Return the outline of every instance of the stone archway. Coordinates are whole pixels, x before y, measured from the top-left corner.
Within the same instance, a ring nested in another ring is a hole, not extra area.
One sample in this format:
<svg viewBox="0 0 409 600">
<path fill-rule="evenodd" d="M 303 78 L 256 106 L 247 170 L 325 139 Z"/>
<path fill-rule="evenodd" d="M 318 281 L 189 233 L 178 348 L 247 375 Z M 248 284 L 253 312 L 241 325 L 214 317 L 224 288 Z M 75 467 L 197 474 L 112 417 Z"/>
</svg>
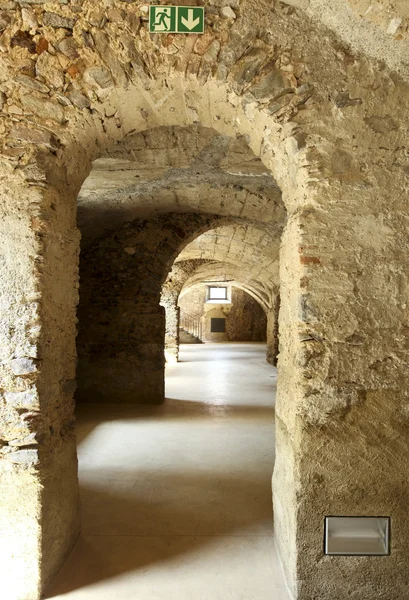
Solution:
<svg viewBox="0 0 409 600">
<path fill-rule="evenodd" d="M 282 191 L 289 218 L 281 250 L 281 359 L 277 421 L 278 429 L 277 462 L 274 478 L 274 504 L 277 538 L 289 586 L 299 600 L 362 594 L 391 600 L 407 596 L 407 485 L 409 458 L 405 440 L 407 433 L 407 296 L 406 252 L 408 237 L 404 222 L 407 160 L 403 133 L 408 121 L 407 84 L 362 55 L 357 62 L 346 47 L 329 32 L 288 7 L 243 4 L 236 21 L 210 13 L 204 38 L 149 38 L 139 4 L 129 3 L 107 9 L 90 1 L 82 5 L 59 5 L 52 11 L 45 6 L 9 9 L 3 33 L 6 46 L 2 95 L 5 143 L 2 150 L 1 295 L 3 453 L 1 533 L 2 581 L 10 599 L 37 598 L 71 548 L 79 528 L 72 396 L 75 374 L 75 317 L 79 242 L 75 222 L 75 199 L 93 160 L 131 133 L 159 126 L 201 124 L 225 135 L 242 135 L 273 174 Z M 323 517 L 329 514 L 391 515 L 394 529 L 392 555 L 385 561 L 345 558 L 341 569 L 337 558 L 322 556 Z"/>
<path fill-rule="evenodd" d="M 27 500 L 26 513 L 38 516 L 39 520 L 33 530 L 32 517 L 20 525 L 30 532 L 23 546 L 20 537 L 13 556 L 21 555 L 21 562 L 13 558 L 13 568 L 24 566 L 30 554 L 31 574 L 29 580 L 19 580 L 19 588 L 14 592 L 17 598 L 28 591 L 29 597 L 35 597 L 46 585 L 72 546 L 78 534 L 79 527 L 74 430 L 72 416 L 72 394 L 75 388 L 75 307 L 77 303 L 77 286 L 72 284 L 75 280 L 78 251 L 78 235 L 75 228 L 75 207 L 73 201 L 82 179 L 90 167 L 84 172 L 85 161 L 81 155 L 65 165 L 50 154 L 37 156 L 44 175 L 40 174 L 39 168 L 29 174 L 37 178 L 30 182 L 31 188 L 27 198 L 27 205 L 34 206 L 35 232 L 31 227 L 31 218 L 26 221 L 34 236 L 37 253 L 47 266 L 58 286 L 45 291 L 50 286 L 47 277 L 40 266 L 34 280 L 41 289 L 41 314 L 36 317 L 41 323 L 41 342 L 45 339 L 54 341 L 52 347 L 46 344 L 41 350 L 41 365 L 48 378 L 45 390 L 56 389 L 61 399 L 56 405 L 57 411 L 50 404 L 49 393 L 43 389 L 42 401 L 51 408 L 45 414 L 39 402 L 38 412 L 45 418 L 37 430 L 30 424 L 29 432 L 44 440 L 40 453 L 53 458 L 41 461 L 41 455 L 36 446 L 27 450 L 21 447 L 14 453 L 9 451 L 9 457 L 12 462 L 22 464 L 31 471 L 31 477 L 22 483 Z M 15 406 L 25 401 L 28 384 L 31 390 L 36 384 L 38 363 L 24 357 L 21 363 L 26 370 L 23 374 L 25 383 L 11 386 Z M 21 482 L 19 467 L 14 467 L 9 486 L 18 490 L 15 480 Z M 41 497 L 37 495 L 33 497 L 34 491 L 39 484 L 39 477 L 48 480 Z M 37 543 L 41 530 L 47 542 L 40 550 Z M 37 202 L 33 202 L 34 196 L 32 190 L 35 185 Z M 15 583 L 9 582 L 10 589 L 16 588 Z M 85 140 L 90 132 L 85 131 Z"/>
<path fill-rule="evenodd" d="M 248 293 L 262 308 L 268 317 L 267 337 L 268 341 L 268 358 L 271 362 L 277 340 L 277 327 L 275 323 L 278 316 L 276 302 L 277 290 L 279 286 L 278 258 L 281 233 L 285 222 L 285 215 L 276 210 L 276 220 L 270 222 L 232 219 L 232 223 L 206 232 L 187 245 L 178 257 L 165 282 L 162 293 L 162 303 L 165 307 L 170 326 L 167 330 L 167 352 L 177 358 L 178 353 L 177 328 L 179 311 L 178 302 L 188 290 L 201 284 L 204 280 L 223 281 L 229 280 L 231 285 Z M 228 198 L 223 205 L 229 206 Z"/>
</svg>

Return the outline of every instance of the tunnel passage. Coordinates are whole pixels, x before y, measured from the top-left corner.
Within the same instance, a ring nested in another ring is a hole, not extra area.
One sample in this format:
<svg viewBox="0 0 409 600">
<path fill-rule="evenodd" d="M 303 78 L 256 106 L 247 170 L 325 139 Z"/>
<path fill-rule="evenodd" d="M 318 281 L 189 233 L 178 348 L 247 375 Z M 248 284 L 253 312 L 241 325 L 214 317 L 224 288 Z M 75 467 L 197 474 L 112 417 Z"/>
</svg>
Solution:
<svg viewBox="0 0 409 600">
<path fill-rule="evenodd" d="M 167 355 L 177 357 L 178 295 L 188 276 L 193 276 L 192 266 L 199 267 L 208 262 L 226 264 L 241 270 L 240 281 L 255 291 L 267 304 L 271 304 L 272 291 L 278 287 L 278 250 L 280 237 L 285 221 L 285 212 L 277 185 L 260 160 L 256 158 L 242 138 L 229 138 L 198 126 L 162 128 L 128 136 L 122 144 L 97 161 L 79 196 L 78 221 L 83 237 L 80 265 L 80 293 L 78 337 L 77 399 L 83 401 L 161 403 L 164 397 L 164 369 L 165 335 Z M 165 322 L 165 312 L 169 326 L 173 323 L 172 343 Z M 191 266 L 189 273 L 178 266 L 183 263 Z"/>
<path fill-rule="evenodd" d="M 78 340 L 77 398 L 84 401 L 159 403 L 164 399 L 165 309 L 160 304 L 162 286 L 180 249 L 195 236 L 199 236 L 204 229 L 213 230 L 217 224 L 228 219 L 210 215 L 166 213 L 148 220 L 137 220 L 125 224 L 118 230 L 107 233 L 83 251 L 80 274 L 82 283 L 80 293 Z M 233 233 L 242 228 L 247 232 L 259 232 L 257 228 L 236 218 L 237 223 L 224 227 Z M 255 264 L 259 270 L 261 254 L 257 253 Z M 178 296 L 174 296 L 172 300 L 172 306 L 176 306 Z M 244 244 L 244 249 L 249 250 L 250 244 Z M 246 270 L 246 264 L 242 264 L 242 272 Z M 264 231 L 264 237 L 269 235 Z"/>
<path fill-rule="evenodd" d="M 269 226 L 256 226 L 252 223 L 244 222 L 237 222 L 210 230 L 197 237 L 183 249 L 177 258 L 166 280 L 162 290 L 161 303 L 166 309 L 166 331 L 165 352 L 168 361 L 173 362 L 178 358 L 178 329 L 180 317 L 179 301 L 190 288 L 198 285 L 205 281 L 222 285 L 227 281 L 232 286 L 249 294 L 254 301 L 254 312 L 258 312 L 256 306 L 260 305 L 262 312 L 267 315 L 268 327 L 262 325 L 263 335 L 259 332 L 255 339 L 263 339 L 267 333 L 268 345 L 267 360 L 273 363 L 278 351 L 278 336 L 276 295 L 279 285 L 279 262 L 278 257 L 280 236 L 274 234 Z M 185 307 L 182 317 L 185 325 L 190 332 L 202 339 L 203 327 L 200 319 Z M 254 339 L 250 333 L 243 334 L 249 340 Z M 264 318 L 260 313 L 257 321 Z M 230 337 L 234 338 L 232 331 Z"/>
<path fill-rule="evenodd" d="M 189 318 L 195 322 L 200 323 L 200 339 L 205 342 L 266 342 L 267 316 L 260 304 L 248 293 L 232 284 L 230 280 L 224 281 L 209 279 L 198 284 L 185 287 L 178 303 L 180 310 L 180 317 L 183 328 L 190 333 L 189 326 Z M 209 289 L 213 288 L 226 290 L 227 300 L 218 303 L 217 300 L 209 301 L 208 296 Z"/>
</svg>

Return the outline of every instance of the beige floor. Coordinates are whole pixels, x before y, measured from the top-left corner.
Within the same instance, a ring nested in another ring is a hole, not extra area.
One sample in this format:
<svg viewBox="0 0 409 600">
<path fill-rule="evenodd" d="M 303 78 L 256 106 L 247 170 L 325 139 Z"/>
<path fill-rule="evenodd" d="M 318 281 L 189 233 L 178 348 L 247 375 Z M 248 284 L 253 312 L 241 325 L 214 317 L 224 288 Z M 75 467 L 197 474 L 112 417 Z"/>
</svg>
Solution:
<svg viewBox="0 0 409 600">
<path fill-rule="evenodd" d="M 275 370 L 265 363 L 265 347 L 261 344 L 208 344 L 182 347 L 181 362 L 167 369 L 167 403 L 158 408 L 103 405 L 86 406 L 79 411 L 78 425 L 80 478 L 83 522 L 83 535 L 46 597 L 72 600 L 288 600 L 272 538 L 271 475 L 273 467 L 273 450 Z"/>
</svg>

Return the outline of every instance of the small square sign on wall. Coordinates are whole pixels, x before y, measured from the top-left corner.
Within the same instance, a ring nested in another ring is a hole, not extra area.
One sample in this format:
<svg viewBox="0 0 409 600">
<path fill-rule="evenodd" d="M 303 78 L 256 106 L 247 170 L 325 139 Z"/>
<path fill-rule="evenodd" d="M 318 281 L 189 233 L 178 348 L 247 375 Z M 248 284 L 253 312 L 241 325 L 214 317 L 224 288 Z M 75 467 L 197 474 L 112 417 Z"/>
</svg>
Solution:
<svg viewBox="0 0 409 600">
<path fill-rule="evenodd" d="M 173 6 L 161 5 L 151 5 L 149 11 L 149 31 L 152 33 L 195 33 L 200 34 L 204 33 L 204 7 Z"/>
<path fill-rule="evenodd" d="M 204 33 L 204 8 L 200 7 L 178 7 L 177 16 L 178 20 L 177 29 L 178 32 L 193 33 Z"/>
</svg>

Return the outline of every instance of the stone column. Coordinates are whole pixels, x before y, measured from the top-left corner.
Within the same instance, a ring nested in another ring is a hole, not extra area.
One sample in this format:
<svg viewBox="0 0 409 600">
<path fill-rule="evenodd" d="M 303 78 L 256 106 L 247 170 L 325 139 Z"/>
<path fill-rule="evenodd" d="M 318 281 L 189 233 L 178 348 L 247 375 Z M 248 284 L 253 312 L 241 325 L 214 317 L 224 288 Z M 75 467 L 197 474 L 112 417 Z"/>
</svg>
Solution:
<svg viewBox="0 0 409 600">
<path fill-rule="evenodd" d="M 267 362 L 277 367 L 277 361 L 279 349 L 279 333 L 278 324 L 280 301 L 280 296 L 277 294 L 273 300 L 273 306 L 267 313 Z"/>
<path fill-rule="evenodd" d="M 140 304 L 132 298 L 128 298 L 118 295 L 116 307 L 107 313 L 100 310 L 96 316 L 102 321 L 99 330 L 94 320 L 89 343 L 87 343 L 87 313 L 84 306 L 79 316 L 82 321 L 82 332 L 79 338 L 79 362 L 77 371 L 78 387 L 76 396 L 79 401 L 90 402 L 98 402 L 158 404 L 164 401 L 164 353 L 165 309 L 153 301 L 149 306 Z M 105 318 L 113 320 L 103 322 Z M 92 305 L 88 305 L 88 309 L 92 309 Z"/>
<path fill-rule="evenodd" d="M 404 247 L 408 248 L 408 237 L 399 223 L 379 214 L 379 204 L 365 203 L 365 195 L 354 196 L 347 188 L 342 190 L 342 201 L 326 203 L 325 210 L 309 207 L 290 218 L 282 243 L 281 274 L 280 346 L 276 429 L 278 452 L 273 479 L 276 537 L 290 589 L 297 600 L 343 600 L 347 597 L 396 600 L 409 594 L 407 540 L 409 536 L 409 522 L 407 518 L 409 469 L 407 393 L 407 338 L 405 310 L 409 289 L 407 275 L 402 271 Z M 391 556 L 385 557 L 325 556 L 323 548 L 325 516 L 390 516 L 392 525 Z M 363 233 L 369 221 L 375 230 Z M 336 184 L 325 188 L 333 193 Z"/>
<path fill-rule="evenodd" d="M 125 227 L 118 232 L 108 234 L 81 253 L 80 270 L 81 283 L 78 316 L 79 320 L 77 344 L 79 358 L 77 372 L 78 387 L 76 399 L 86 402 L 105 402 L 158 404 L 164 401 L 164 364 L 165 310 L 159 303 L 164 268 L 161 255 L 155 247 L 161 229 L 149 229 L 145 222 L 136 222 L 133 229 Z"/>
<path fill-rule="evenodd" d="M 2 168 L 0 235 L 0 304 L 1 308 L 0 341 L 1 370 L 0 409 L 1 432 L 0 505 L 0 577 L 2 593 L 7 600 L 37 600 L 71 549 L 79 532 L 79 511 L 76 450 L 72 397 L 75 375 L 75 308 L 77 301 L 77 256 L 79 241 L 75 228 L 74 204 L 66 197 L 64 203 L 55 191 L 45 185 L 43 176 L 33 169 L 27 182 L 23 174 Z"/>
<path fill-rule="evenodd" d="M 172 231 L 172 224 L 163 218 L 151 221 L 137 220 L 105 235 L 81 253 L 80 270 L 81 282 L 79 312 L 79 331 L 77 343 L 79 359 L 77 373 L 78 383 L 77 398 L 82 401 L 159 404 L 164 401 L 164 378 L 165 308 L 159 304 L 162 285 L 169 269 L 168 264 L 180 241 Z"/>
<path fill-rule="evenodd" d="M 177 300 L 172 299 L 164 304 L 166 324 L 165 337 L 165 358 L 167 363 L 173 364 L 178 362 L 179 350 L 179 334 L 180 312 L 180 308 L 176 305 Z"/>
</svg>

